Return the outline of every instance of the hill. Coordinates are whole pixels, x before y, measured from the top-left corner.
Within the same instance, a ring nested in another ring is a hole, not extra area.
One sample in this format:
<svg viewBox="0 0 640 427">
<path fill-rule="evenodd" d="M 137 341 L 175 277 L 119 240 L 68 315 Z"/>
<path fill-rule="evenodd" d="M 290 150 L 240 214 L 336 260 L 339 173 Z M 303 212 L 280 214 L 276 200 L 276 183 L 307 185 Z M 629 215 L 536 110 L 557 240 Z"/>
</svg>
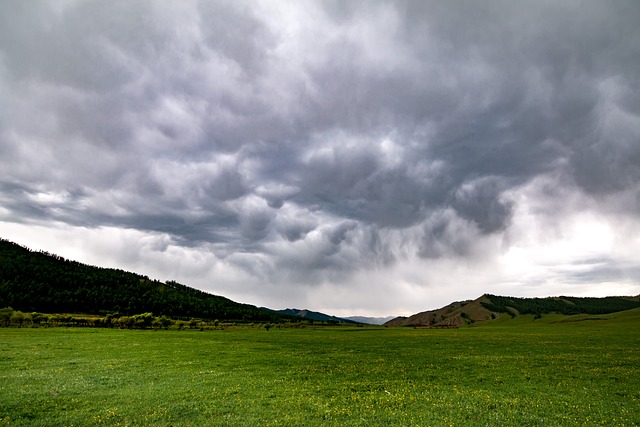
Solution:
<svg viewBox="0 0 640 427">
<path fill-rule="evenodd" d="M 330 323 L 345 324 L 358 324 L 359 322 L 330 315 L 305 309 L 294 309 L 289 308 L 282 310 L 273 310 L 274 312 L 285 315 L 297 317 L 308 320 L 324 322 Z"/>
<path fill-rule="evenodd" d="M 158 316 L 164 315 L 177 318 L 196 318 L 233 321 L 279 321 L 287 316 L 250 305 L 238 303 L 221 296 L 214 295 L 171 281 L 164 283 L 135 273 L 87 265 L 45 252 L 36 252 L 12 242 L 0 238 L 0 308 L 9 306 L 17 310 L 29 312 L 102 314 L 115 313 L 126 315 L 150 312 Z"/>
<path fill-rule="evenodd" d="M 581 298 L 565 296 L 542 298 L 521 298 L 500 296 L 485 294 L 477 299 L 452 303 L 439 309 L 418 313 L 408 317 L 398 317 L 384 324 L 388 326 L 439 327 L 456 327 L 496 319 L 502 316 L 514 317 L 527 314 L 539 317 L 545 314 L 575 315 L 580 314 L 592 315 L 613 313 L 633 309 L 640 307 L 640 296 L 630 297 Z"/>
</svg>

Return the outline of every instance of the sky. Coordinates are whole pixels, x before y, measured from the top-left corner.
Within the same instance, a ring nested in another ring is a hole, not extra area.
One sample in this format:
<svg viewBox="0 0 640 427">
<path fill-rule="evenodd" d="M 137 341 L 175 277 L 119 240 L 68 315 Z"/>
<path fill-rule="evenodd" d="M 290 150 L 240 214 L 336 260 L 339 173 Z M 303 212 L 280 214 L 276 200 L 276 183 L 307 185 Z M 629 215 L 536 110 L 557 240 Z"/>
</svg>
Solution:
<svg viewBox="0 0 640 427">
<path fill-rule="evenodd" d="M 336 315 L 408 315 L 489 293 L 522 297 L 640 295 L 640 4 L 637 0 L 533 1 L 199 1 L 89 0 L 23 1 L 0 0 L 0 238 L 90 264 L 138 272 L 161 281 L 172 280 L 244 303 L 273 308 L 306 308 Z"/>
</svg>

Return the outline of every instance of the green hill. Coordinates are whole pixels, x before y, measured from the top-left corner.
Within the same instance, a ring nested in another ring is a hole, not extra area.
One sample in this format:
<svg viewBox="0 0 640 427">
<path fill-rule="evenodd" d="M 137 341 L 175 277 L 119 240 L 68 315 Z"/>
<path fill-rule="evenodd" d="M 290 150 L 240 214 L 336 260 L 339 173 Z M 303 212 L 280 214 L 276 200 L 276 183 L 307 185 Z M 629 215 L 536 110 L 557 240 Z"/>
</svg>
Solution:
<svg viewBox="0 0 640 427">
<path fill-rule="evenodd" d="M 532 319 L 538 319 L 543 316 L 554 315 L 556 320 L 577 315 L 602 315 L 640 308 L 640 296 L 628 297 L 583 298 L 566 296 L 542 298 L 523 298 L 499 296 L 486 294 L 475 300 L 455 302 L 439 309 L 427 311 L 415 314 L 409 317 L 399 317 L 388 322 L 384 325 L 391 326 L 437 327 L 456 327 L 482 323 L 488 321 L 495 321 L 502 322 L 508 319 L 519 318 L 527 315 Z"/>
<path fill-rule="evenodd" d="M 491 295 L 485 295 L 490 300 L 481 304 L 489 310 L 495 312 L 511 314 L 530 314 L 539 315 L 553 313 L 568 315 L 583 314 L 605 314 L 627 310 L 640 307 L 640 302 L 637 297 L 606 297 L 602 298 L 574 297 L 565 296 L 544 298 L 524 298 L 506 297 Z"/>
<path fill-rule="evenodd" d="M 87 265 L 45 252 L 36 252 L 12 242 L 0 238 L 0 307 L 8 307 L 25 312 L 102 314 L 117 313 L 128 315 L 150 312 L 158 316 L 164 315 L 177 318 L 196 318 L 232 321 L 278 321 L 289 317 L 250 305 L 238 303 L 223 297 L 214 295 L 171 281 L 164 283 L 138 274 L 116 269 L 103 268 Z"/>
</svg>

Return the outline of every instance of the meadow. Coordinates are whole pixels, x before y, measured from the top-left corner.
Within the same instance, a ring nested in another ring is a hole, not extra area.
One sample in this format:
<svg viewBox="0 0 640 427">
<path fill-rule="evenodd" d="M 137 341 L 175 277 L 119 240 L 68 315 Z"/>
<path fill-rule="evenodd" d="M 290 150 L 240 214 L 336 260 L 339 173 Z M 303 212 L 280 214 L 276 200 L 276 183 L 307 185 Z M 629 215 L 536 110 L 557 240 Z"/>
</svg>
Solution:
<svg viewBox="0 0 640 427">
<path fill-rule="evenodd" d="M 552 315 L 537 322 L 518 319 L 489 326 L 452 330 L 363 327 L 313 327 L 284 329 L 230 328 L 209 331 L 187 330 L 131 330 L 80 328 L 0 328 L 0 426 L 363 426 L 382 425 L 427 426 L 464 425 L 510 426 L 640 425 L 640 337 L 638 310 L 628 315 L 608 315 L 599 320 L 553 323 Z"/>
</svg>

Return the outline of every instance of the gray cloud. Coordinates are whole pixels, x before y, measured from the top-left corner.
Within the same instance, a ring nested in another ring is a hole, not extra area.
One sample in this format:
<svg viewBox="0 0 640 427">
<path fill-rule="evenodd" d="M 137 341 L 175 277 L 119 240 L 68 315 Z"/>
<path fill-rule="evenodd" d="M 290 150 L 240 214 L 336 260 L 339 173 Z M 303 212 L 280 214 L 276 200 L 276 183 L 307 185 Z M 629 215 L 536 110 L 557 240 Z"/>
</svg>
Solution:
<svg viewBox="0 0 640 427">
<path fill-rule="evenodd" d="M 482 232 L 489 233 L 495 232 L 507 227 L 511 216 L 511 206 L 509 202 L 501 201 L 499 198 L 501 192 L 499 186 L 490 176 L 473 182 L 466 183 L 459 187 L 453 198 L 452 205 L 459 215 L 475 222 L 477 226 Z"/>
<path fill-rule="evenodd" d="M 287 295 L 306 296 L 305 290 L 330 285 L 361 292 L 368 270 L 380 271 L 389 286 L 408 286 L 431 292 L 443 279 L 435 274 L 451 263 L 472 266 L 484 262 L 497 284 L 507 280 L 498 260 L 512 248 L 548 241 L 526 236 L 531 228 L 549 240 L 565 238 L 562 232 L 545 232 L 588 210 L 614 234 L 640 220 L 640 102 L 637 73 L 640 44 L 640 7 L 632 1 L 604 5 L 596 2 L 411 2 L 308 2 L 293 4 L 266 2 L 105 2 L 80 0 L 63 2 L 6 3 L 0 7 L 0 215 L 3 224 L 61 224 L 97 230 L 106 227 L 162 236 L 186 255 L 196 250 L 214 257 L 230 294 Z M 623 261 L 612 257 L 600 271 L 610 266 Z"/>
</svg>

